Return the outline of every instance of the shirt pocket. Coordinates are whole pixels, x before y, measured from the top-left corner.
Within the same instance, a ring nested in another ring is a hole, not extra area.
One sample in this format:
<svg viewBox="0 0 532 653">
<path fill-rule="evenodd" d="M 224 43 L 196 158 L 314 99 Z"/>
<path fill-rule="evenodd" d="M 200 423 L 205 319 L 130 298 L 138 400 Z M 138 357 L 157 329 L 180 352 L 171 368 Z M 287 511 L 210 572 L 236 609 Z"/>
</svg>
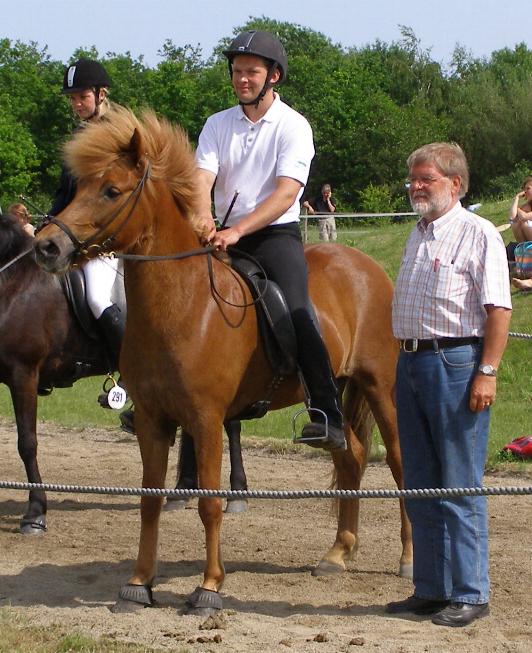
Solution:
<svg viewBox="0 0 532 653">
<path fill-rule="evenodd" d="M 432 268 L 429 280 L 426 286 L 426 295 L 437 300 L 447 300 L 456 298 L 461 294 L 464 284 L 464 277 L 460 270 L 458 270 L 453 260 L 449 258 L 437 258 L 432 263 Z"/>
</svg>

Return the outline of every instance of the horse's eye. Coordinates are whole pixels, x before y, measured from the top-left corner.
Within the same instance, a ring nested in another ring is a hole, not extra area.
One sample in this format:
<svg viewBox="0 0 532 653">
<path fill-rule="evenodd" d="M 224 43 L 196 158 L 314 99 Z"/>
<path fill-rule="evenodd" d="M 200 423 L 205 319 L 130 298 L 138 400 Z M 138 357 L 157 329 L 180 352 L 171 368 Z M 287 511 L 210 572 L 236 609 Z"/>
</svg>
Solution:
<svg viewBox="0 0 532 653">
<path fill-rule="evenodd" d="M 117 188 L 112 186 L 108 187 L 104 190 L 104 197 L 108 198 L 109 199 L 114 199 L 121 195 L 121 191 Z"/>
</svg>

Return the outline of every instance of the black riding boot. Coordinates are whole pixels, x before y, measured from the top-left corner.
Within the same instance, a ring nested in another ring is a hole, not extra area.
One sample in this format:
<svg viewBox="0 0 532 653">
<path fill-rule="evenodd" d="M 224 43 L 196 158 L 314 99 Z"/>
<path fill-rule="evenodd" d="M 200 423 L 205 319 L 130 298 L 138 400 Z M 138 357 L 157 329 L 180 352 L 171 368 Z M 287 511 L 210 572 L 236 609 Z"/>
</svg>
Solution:
<svg viewBox="0 0 532 653">
<path fill-rule="evenodd" d="M 302 434 L 298 441 L 314 447 L 323 448 L 327 450 L 346 450 L 346 444 L 339 392 L 331 366 L 329 357 L 323 341 L 317 329 L 313 326 L 305 329 L 304 345 L 299 347 L 298 362 L 310 396 L 310 408 L 317 409 L 310 412 L 311 422 L 303 427 Z"/>
<path fill-rule="evenodd" d="M 103 334 L 106 346 L 114 364 L 118 365 L 118 360 L 124 334 L 125 330 L 125 315 L 116 304 L 113 304 L 104 311 L 101 316 L 97 319 L 97 323 Z"/>
</svg>

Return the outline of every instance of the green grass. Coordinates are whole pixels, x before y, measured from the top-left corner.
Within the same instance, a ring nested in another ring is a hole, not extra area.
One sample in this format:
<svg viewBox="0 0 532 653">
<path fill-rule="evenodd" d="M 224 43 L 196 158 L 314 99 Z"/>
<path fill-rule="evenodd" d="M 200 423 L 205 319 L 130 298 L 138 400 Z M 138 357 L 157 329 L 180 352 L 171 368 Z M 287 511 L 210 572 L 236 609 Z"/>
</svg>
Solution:
<svg viewBox="0 0 532 653">
<path fill-rule="evenodd" d="M 511 338 L 502 363 L 498 380 L 498 397 L 493 409 L 488 463 L 490 467 L 508 463 L 507 457 L 499 454 L 504 444 L 519 436 L 532 434 L 530 419 L 532 405 L 531 350 L 532 340 Z M 90 426 L 118 427 L 118 414 L 114 411 L 101 409 L 96 402 L 104 377 L 82 380 L 71 389 L 55 389 L 51 396 L 39 399 L 39 419 L 57 422 L 71 427 Z M 339 232 L 339 241 L 351 246 L 357 247 L 379 261 L 393 280 L 397 276 L 402 250 L 414 223 L 412 219 L 394 223 L 384 219 L 376 224 L 361 223 Z M 279 448 L 283 447 L 282 441 L 289 442 L 292 431 L 292 417 L 297 407 L 269 413 L 264 419 L 243 422 L 243 435 L 279 439 Z M 511 331 L 523 333 L 532 333 L 532 296 L 514 292 Z M 498 225 L 505 223 L 509 200 L 483 204 L 478 212 Z M 0 415 L 14 417 L 9 395 L 6 386 L 0 386 Z M 311 225 L 308 230 L 309 242 L 318 241 L 317 228 Z M 510 231 L 504 231 L 503 236 L 507 243 L 511 236 Z M 515 468 L 528 467 L 530 463 L 515 463 Z M 376 432 L 375 445 L 381 442 Z"/>
<path fill-rule="evenodd" d="M 19 612 L 9 608 L 0 608 L 0 653 L 155 653 L 161 649 L 113 641 L 109 636 L 96 639 L 77 632 L 67 633 L 63 627 L 57 625 L 47 626 L 30 626 L 27 621 Z M 169 653 L 190 653 L 190 648 L 164 648 Z"/>
</svg>

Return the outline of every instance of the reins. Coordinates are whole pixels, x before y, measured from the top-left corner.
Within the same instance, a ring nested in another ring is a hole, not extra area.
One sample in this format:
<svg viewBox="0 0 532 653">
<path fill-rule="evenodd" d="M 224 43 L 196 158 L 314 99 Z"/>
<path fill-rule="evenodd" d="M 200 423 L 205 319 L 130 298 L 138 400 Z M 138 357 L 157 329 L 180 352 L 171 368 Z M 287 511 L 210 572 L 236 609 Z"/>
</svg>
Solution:
<svg viewBox="0 0 532 653">
<path fill-rule="evenodd" d="M 30 247 L 18 254 L 18 255 L 8 262 L 1 267 L 0 268 L 0 273 L 1 273 L 7 269 L 12 265 L 25 256 L 30 253 L 33 249 L 33 245 L 30 246 Z"/>
<path fill-rule="evenodd" d="M 207 255 L 207 261 L 210 285 L 214 296 L 218 298 L 227 305 L 238 308 L 245 308 L 256 305 L 263 299 L 266 290 L 260 291 L 256 298 L 249 303 L 239 304 L 232 303 L 223 297 L 216 287 L 212 262 L 212 253 L 218 250 L 213 246 L 206 246 L 178 253 L 163 255 L 141 255 L 110 252 L 102 256 L 114 257 L 118 259 L 142 262 L 180 260 L 202 255 Z M 252 261 L 259 269 L 265 280 L 268 278 L 266 272 L 263 267 L 256 258 L 241 250 L 234 248 L 230 249 L 242 257 Z M 234 274 L 234 269 L 227 265 L 224 261 L 220 261 Z"/>
</svg>

